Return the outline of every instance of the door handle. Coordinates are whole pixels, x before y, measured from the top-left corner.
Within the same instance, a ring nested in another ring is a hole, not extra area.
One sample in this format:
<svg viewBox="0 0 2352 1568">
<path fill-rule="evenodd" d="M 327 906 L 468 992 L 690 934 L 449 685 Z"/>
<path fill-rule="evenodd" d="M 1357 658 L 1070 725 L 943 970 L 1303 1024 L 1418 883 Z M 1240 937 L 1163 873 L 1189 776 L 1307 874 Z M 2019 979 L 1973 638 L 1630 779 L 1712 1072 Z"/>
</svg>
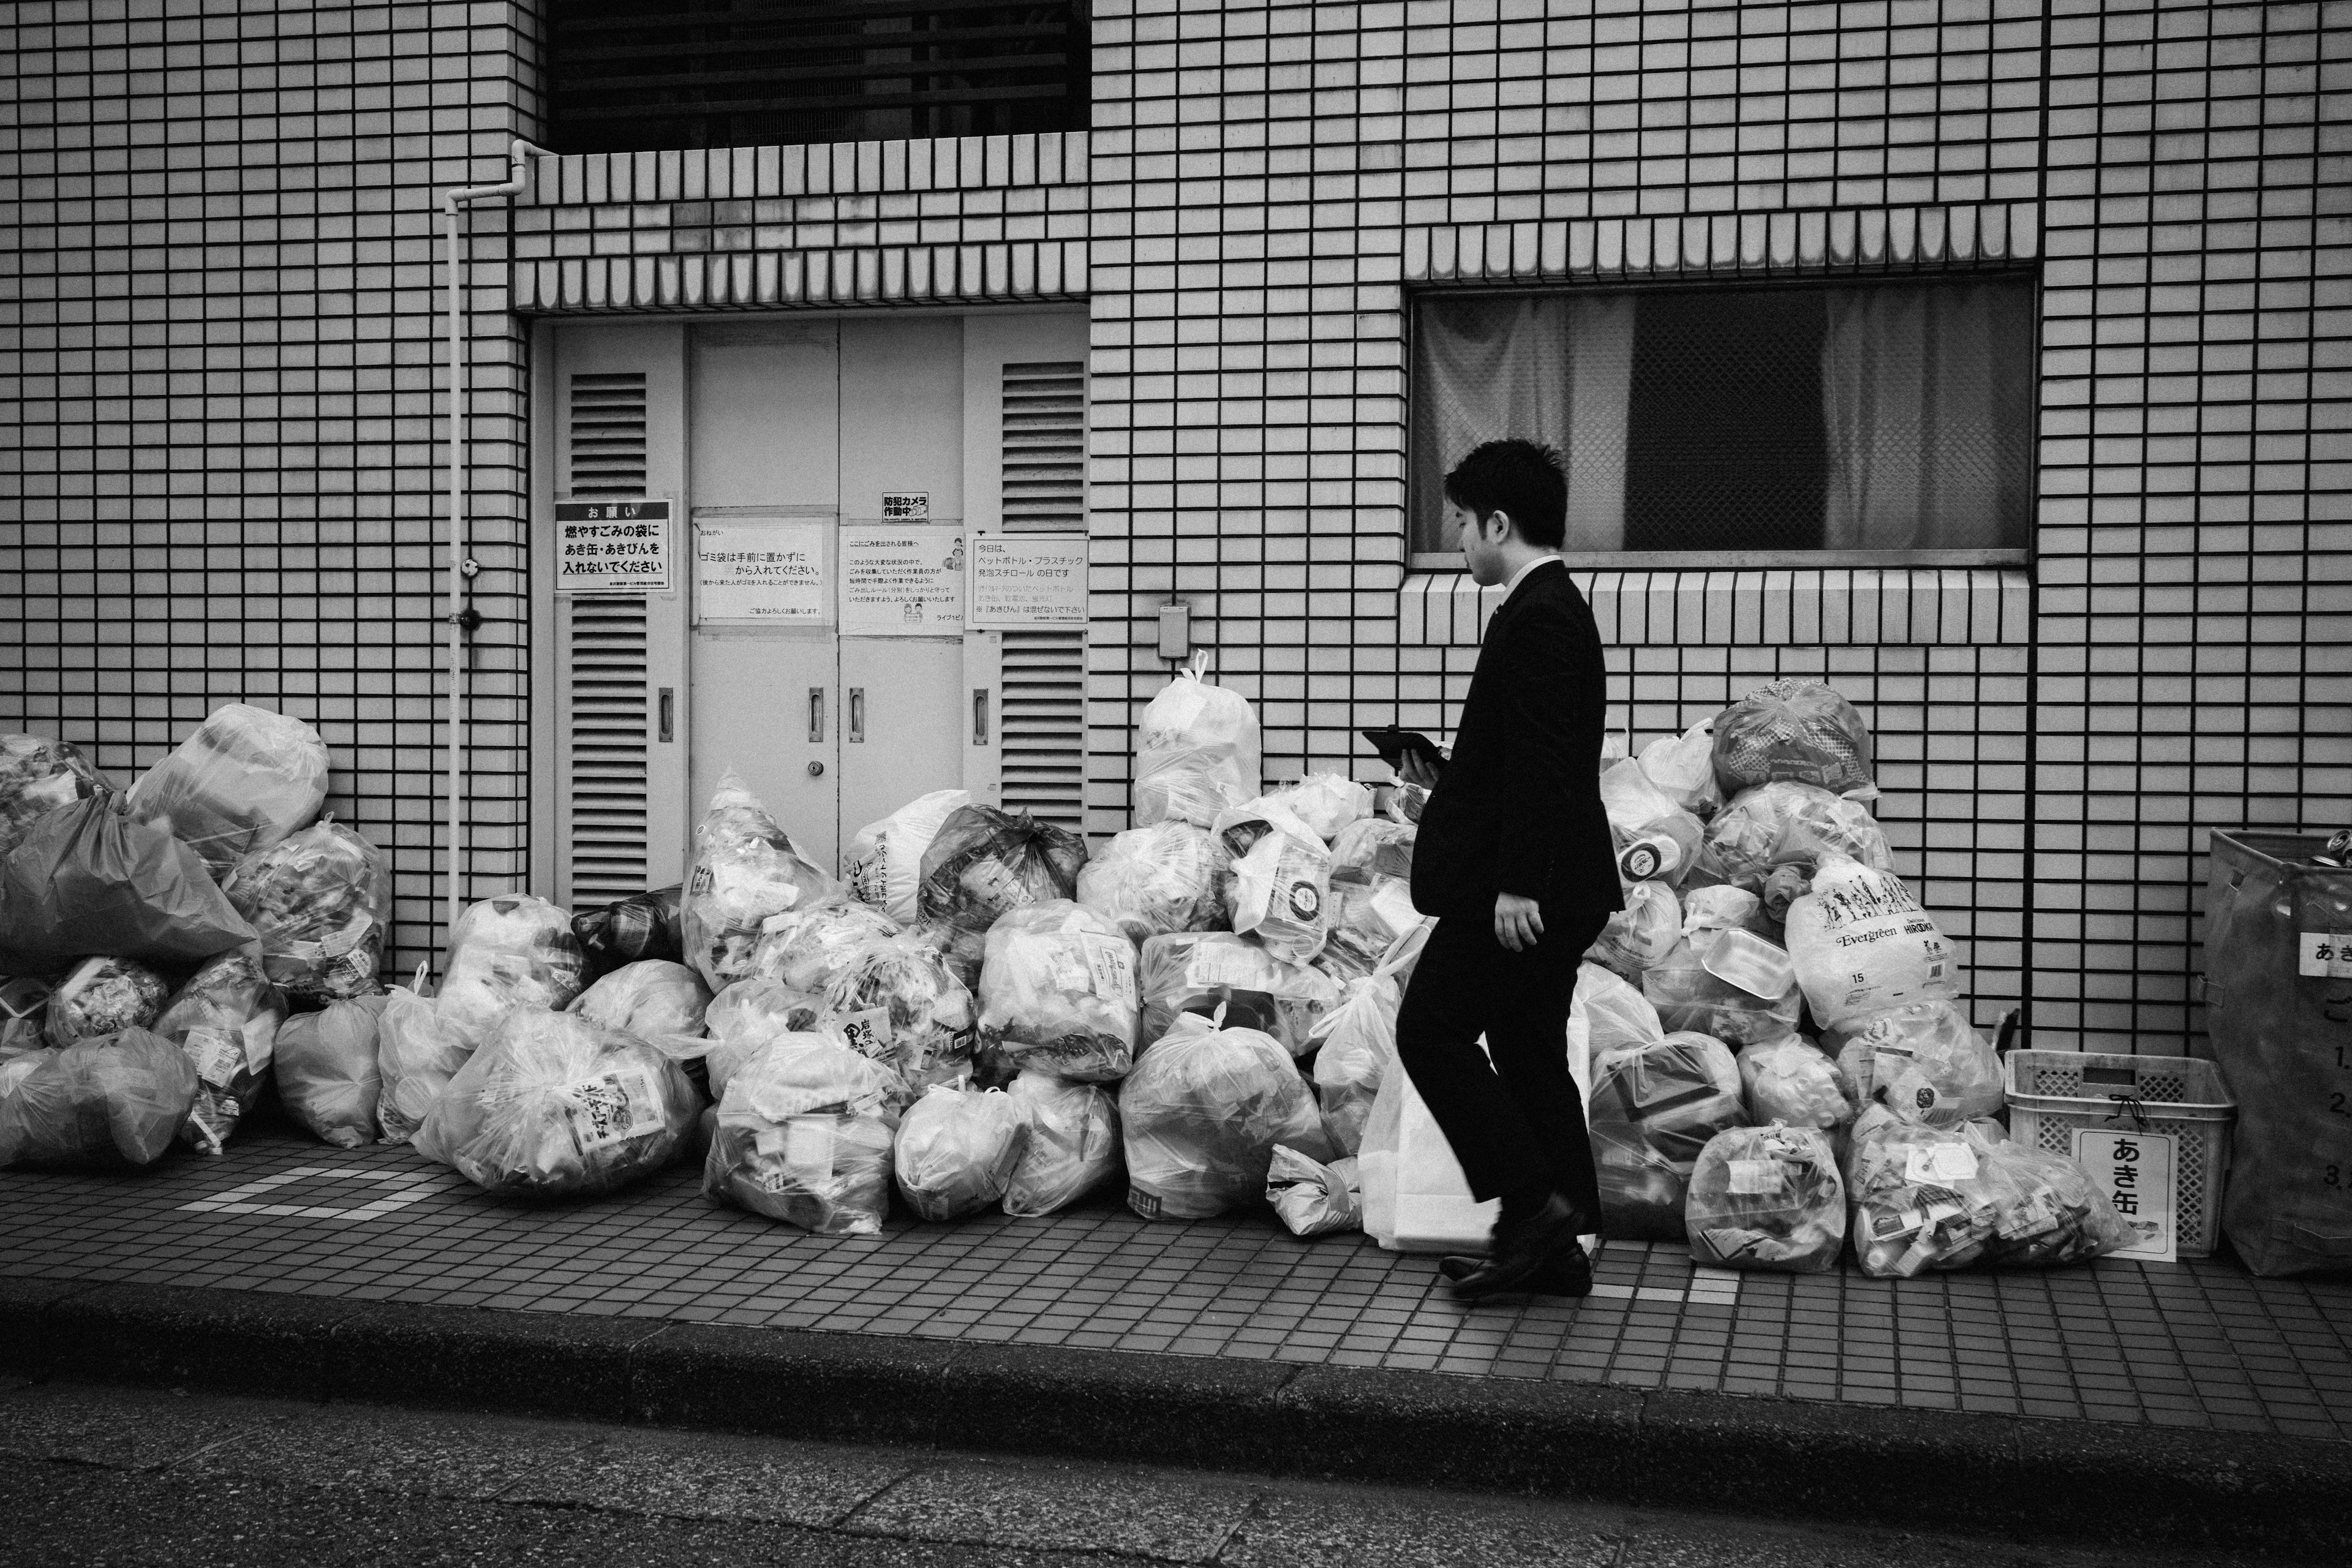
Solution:
<svg viewBox="0 0 2352 1568">
<path fill-rule="evenodd" d="M 809 739 L 812 743 L 821 743 L 824 739 L 824 689 L 821 687 L 809 688 Z"/>
<path fill-rule="evenodd" d="M 847 692 L 848 709 L 848 727 L 846 740 L 852 743 L 863 743 L 865 736 L 866 702 L 864 689 L 860 688 L 850 688 Z"/>
<path fill-rule="evenodd" d="M 660 742 L 672 742 L 674 739 L 675 702 L 675 688 L 665 687 L 658 689 L 657 719 L 657 738 Z"/>
<path fill-rule="evenodd" d="M 989 689 L 983 687 L 972 689 L 972 744 L 986 745 L 989 739 Z"/>
</svg>

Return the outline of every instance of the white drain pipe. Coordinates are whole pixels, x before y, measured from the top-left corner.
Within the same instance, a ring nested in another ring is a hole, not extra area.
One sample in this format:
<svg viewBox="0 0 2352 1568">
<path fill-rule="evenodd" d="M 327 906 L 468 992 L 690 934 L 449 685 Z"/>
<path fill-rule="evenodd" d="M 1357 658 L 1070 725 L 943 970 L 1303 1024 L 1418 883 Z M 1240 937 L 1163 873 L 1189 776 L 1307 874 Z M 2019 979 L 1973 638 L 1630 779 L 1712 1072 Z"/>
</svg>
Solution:
<svg viewBox="0 0 2352 1568">
<path fill-rule="evenodd" d="M 552 154 L 517 138 L 509 147 L 509 178 L 501 184 L 453 189 L 444 195 L 449 255 L 448 321 L 451 377 L 450 404 L 450 530 L 448 645 L 450 661 L 448 805 L 449 923 L 452 927 L 466 906 L 465 753 L 467 725 L 466 683 L 467 636 L 480 625 L 480 616 L 467 603 L 469 583 L 479 568 L 469 556 L 467 500 L 469 370 L 467 356 L 465 295 L 467 270 L 460 224 L 460 207 L 474 201 L 496 197 L 510 198 L 524 190 L 528 160 Z"/>
</svg>

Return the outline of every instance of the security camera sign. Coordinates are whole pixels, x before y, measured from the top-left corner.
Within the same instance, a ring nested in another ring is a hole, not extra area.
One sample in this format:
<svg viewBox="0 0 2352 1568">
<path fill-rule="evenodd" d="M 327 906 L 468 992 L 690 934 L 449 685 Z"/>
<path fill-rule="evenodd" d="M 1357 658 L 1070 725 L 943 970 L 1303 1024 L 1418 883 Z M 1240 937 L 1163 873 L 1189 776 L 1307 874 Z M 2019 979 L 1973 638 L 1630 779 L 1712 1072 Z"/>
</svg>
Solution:
<svg viewBox="0 0 2352 1568">
<path fill-rule="evenodd" d="M 670 593 L 672 550 L 671 502 L 666 500 L 640 500 L 556 502 L 557 561 L 555 592 L 563 595 L 627 595 Z"/>
</svg>

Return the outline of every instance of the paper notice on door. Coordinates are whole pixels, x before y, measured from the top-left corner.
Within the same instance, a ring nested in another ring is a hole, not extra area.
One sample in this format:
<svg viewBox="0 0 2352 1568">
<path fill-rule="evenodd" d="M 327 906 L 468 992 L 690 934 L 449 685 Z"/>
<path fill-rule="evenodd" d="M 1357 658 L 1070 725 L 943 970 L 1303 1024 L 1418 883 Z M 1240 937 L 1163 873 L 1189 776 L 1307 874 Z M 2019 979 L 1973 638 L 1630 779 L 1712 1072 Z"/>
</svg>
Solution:
<svg viewBox="0 0 2352 1568">
<path fill-rule="evenodd" d="M 831 620 L 832 598 L 826 567 L 827 523 L 811 521 L 744 518 L 696 519 L 693 524 L 696 572 L 694 617 L 697 625 L 782 625 L 823 626 Z"/>
<path fill-rule="evenodd" d="M 971 539 L 971 576 L 970 625 L 976 628 L 1085 626 L 1087 616 L 1087 540 L 1084 534 L 977 534 Z"/>
<path fill-rule="evenodd" d="M 964 530 L 957 524 L 853 524 L 841 528 L 840 629 L 845 636 L 961 636 L 965 619 L 966 553 Z"/>
<path fill-rule="evenodd" d="M 560 595 L 666 594 L 671 591 L 671 503 L 664 499 L 560 503 L 555 504 L 558 552 L 555 592 Z"/>
</svg>

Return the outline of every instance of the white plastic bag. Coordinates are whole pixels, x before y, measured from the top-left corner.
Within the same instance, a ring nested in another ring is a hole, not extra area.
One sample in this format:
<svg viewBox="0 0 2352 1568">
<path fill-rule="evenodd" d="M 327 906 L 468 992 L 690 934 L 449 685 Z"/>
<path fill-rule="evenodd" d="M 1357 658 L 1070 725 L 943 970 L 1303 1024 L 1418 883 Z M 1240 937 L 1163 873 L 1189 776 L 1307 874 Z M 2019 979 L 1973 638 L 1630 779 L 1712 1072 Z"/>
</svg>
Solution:
<svg viewBox="0 0 2352 1568">
<path fill-rule="evenodd" d="M 223 883 L 224 894 L 260 937 L 265 973 L 290 997 L 321 1002 L 369 994 L 378 987 L 378 970 L 390 929 L 393 889 L 390 857 L 357 834 L 331 821 L 320 821 L 239 862 Z"/>
<path fill-rule="evenodd" d="M 1826 1027 L 1918 1002 L 1953 999 L 1957 991 L 1957 958 L 1934 920 L 1922 911 L 1899 877 L 1841 858 L 1823 861 L 1814 877 L 1811 892 L 1791 904 L 1787 923 L 1789 953 L 1815 1020 Z"/>
<path fill-rule="evenodd" d="M 320 1012 L 293 1016 L 278 1026 L 273 1055 L 273 1070 L 281 1100 L 289 1114 L 314 1135 L 336 1148 L 360 1148 L 376 1141 L 382 1085 L 378 1064 L 378 1036 L 381 1016 L 390 997 L 376 993 L 333 1002 Z"/>
<path fill-rule="evenodd" d="M 1396 1022 L 1402 994 L 1389 974 L 1381 973 L 1349 982 L 1343 1001 L 1318 1023 L 1309 1037 L 1316 1048 L 1313 1070 L 1324 1128 L 1332 1144 L 1343 1154 L 1354 1156 L 1360 1151 L 1367 1122 L 1390 1063 L 1394 1059 Z"/>
<path fill-rule="evenodd" d="M 734 1068 L 787 1034 L 834 1033 L 823 1025 L 828 1010 L 823 998 L 794 992 L 774 981 L 756 977 L 734 983 L 718 994 L 705 1012 L 704 1031 L 711 1043 L 704 1056 L 712 1098 L 723 1099 Z M 845 1045 L 837 1037 L 832 1043 Z"/>
<path fill-rule="evenodd" d="M 920 1217 L 934 1222 L 950 1221 L 995 1205 L 1003 1199 L 1030 1133 L 1026 1103 L 998 1090 L 964 1089 L 934 1084 L 904 1112 L 893 1152 L 898 1189 Z"/>
<path fill-rule="evenodd" d="M 1737 1053 L 1748 1116 L 1758 1127 L 1780 1122 L 1790 1128 L 1817 1130 L 1831 1138 L 1833 1150 L 1842 1145 L 1845 1129 L 1851 1125 L 1859 1107 L 1849 1092 L 1847 1078 L 1832 1058 L 1800 1035 L 1791 1035 L 1745 1046 Z"/>
<path fill-rule="evenodd" d="M 649 1041 L 658 1036 L 703 1034 L 711 994 L 698 974 L 684 964 L 663 960 L 642 960 L 625 964 L 593 983 L 569 1004 L 569 1009 L 601 1026 Z"/>
<path fill-rule="evenodd" d="M 1362 1212 L 1359 1161 L 1346 1156 L 1326 1163 L 1279 1144 L 1273 1152 L 1265 1196 L 1291 1234 L 1304 1237 L 1361 1228 Z"/>
<path fill-rule="evenodd" d="M 1374 808 L 1371 790 L 1339 773 L 1310 773 L 1300 780 L 1266 792 L 1266 798 L 1286 807 L 1327 846 L 1350 824 L 1371 816 Z"/>
<path fill-rule="evenodd" d="M 420 965 L 412 988 L 391 987 L 377 1024 L 377 1057 L 381 1088 L 377 1114 L 383 1143 L 408 1143 L 444 1087 L 472 1053 L 472 1047 L 446 1028 L 435 1003 L 427 998 L 425 966 Z"/>
<path fill-rule="evenodd" d="M 21 1163 L 60 1169 L 108 1171 L 145 1168 L 165 1154 L 184 1121 L 200 1086 L 187 1055 L 142 1027 L 133 1026 L 116 1033 L 80 1039 L 61 1049 L 47 1050 L 0 1102 L 0 1167 Z"/>
<path fill-rule="evenodd" d="M 325 799 L 329 771 L 328 748 L 315 730 L 299 720 L 257 707 L 230 702 L 213 711 L 175 751 L 136 781 L 129 791 L 127 811 L 132 820 L 162 826 L 197 852 L 216 879 L 224 877 L 245 857 L 275 845 L 315 820 Z"/>
<path fill-rule="evenodd" d="M 508 1010 L 517 1007 L 551 1010 L 564 1008 L 586 985 L 586 960 L 565 912 L 545 900 L 520 893 L 484 900 L 468 907 L 452 926 L 446 973 L 435 1006 L 450 1038 L 470 1052 L 487 1039 Z"/>
<path fill-rule="evenodd" d="M 769 917 L 763 923 L 741 978 L 761 977 L 776 980 L 794 991 L 820 994 L 858 961 L 866 943 L 898 937 L 900 931 L 888 917 L 877 909 L 862 903 L 835 903 L 786 910 Z"/>
<path fill-rule="evenodd" d="M 850 963 L 835 975 L 824 994 L 821 1026 L 837 1030 L 852 1048 L 892 1067 L 914 1090 L 964 1072 L 975 1048 L 976 1021 L 971 994 L 931 948 L 904 938 L 864 942 Z"/>
<path fill-rule="evenodd" d="M 1117 1105 L 1112 1090 L 1104 1085 L 1069 1082 L 1046 1073 L 1023 1070 L 1005 1092 L 1023 1105 L 1029 1117 L 1029 1134 L 1005 1188 L 1003 1212 L 1016 1217 L 1040 1217 L 1068 1206 L 1118 1173 L 1122 1158 Z"/>
<path fill-rule="evenodd" d="M 1682 907 L 1672 887 L 1661 880 L 1643 880 L 1633 883 L 1623 893 L 1623 908 L 1610 916 L 1609 921 L 1584 956 L 1637 984 L 1643 973 L 1664 960 L 1682 936 Z"/>
<path fill-rule="evenodd" d="M 1143 712 L 1137 730 L 1138 757 L 1132 793 L 1135 825 L 1144 826 L 1169 820 L 1183 820 L 1208 828 L 1220 810 L 1256 796 L 1261 788 L 1259 728 L 1249 703 L 1236 693 L 1202 679 L 1198 659 L 1156 696 Z"/>
<path fill-rule="evenodd" d="M 888 1069 L 823 1035 L 792 1034 L 777 1037 L 752 1054 L 731 1080 L 717 1108 L 702 1188 L 706 1194 L 826 1236 L 877 1235 L 888 1210 L 898 1082 Z"/>
<path fill-rule="evenodd" d="M 1706 839 L 1696 857 L 1696 874 L 1761 894 L 1776 872 L 1786 870 L 1807 878 L 1830 858 L 1843 857 L 1880 869 L 1891 869 L 1894 862 L 1885 833 L 1864 804 L 1809 784 L 1781 781 L 1749 789 L 1734 797 L 1707 825 Z"/>
<path fill-rule="evenodd" d="M 197 1069 L 201 1087 L 180 1137 L 201 1154 L 218 1155 L 238 1121 L 254 1107 L 270 1079 L 276 1036 L 288 1013 L 283 997 L 264 976 L 258 952 L 250 948 L 220 954 L 202 966 L 157 1017 L 153 1032 L 185 1050 Z"/>
<path fill-rule="evenodd" d="M 572 1014 L 519 1007 L 506 1014 L 487 1043 L 452 1077 L 412 1140 L 418 1153 L 451 1167 L 486 1192 L 545 1198 L 593 1196 L 615 1190 L 665 1168 L 682 1150 L 699 1106 L 680 1067 L 645 1043 Z"/>
<path fill-rule="evenodd" d="M 1320 841 L 1277 830 L 1263 837 L 1234 866 L 1233 925 L 1236 933 L 1255 935 L 1275 957 L 1298 965 L 1309 963 L 1319 953 L 1327 940 L 1330 860 Z"/>
<path fill-rule="evenodd" d="M 1834 1270 L 1843 1247 L 1848 1224 L 1843 1185 L 1828 1140 L 1816 1130 L 1773 1126 L 1729 1129 L 1715 1135 L 1701 1151 L 1690 1180 L 1685 1215 L 1688 1244 L 1695 1262 L 1723 1267 L 1801 1272 Z"/>
<path fill-rule="evenodd" d="M 1446 1137 L 1391 1049 L 1366 1121 L 1358 1155 L 1362 1228 L 1383 1249 L 1411 1253 L 1482 1254 L 1488 1250 L 1500 1202 L 1476 1200 Z"/>
<path fill-rule="evenodd" d="M 680 912 L 687 958 L 716 992 L 749 973 L 752 952 L 770 916 L 845 900 L 846 890 L 805 858 L 733 770 L 723 773 L 696 834 L 696 859 Z"/>
<path fill-rule="evenodd" d="M 1339 981 L 1311 967 L 1285 963 L 1251 940 L 1225 932 L 1183 932 L 1149 939 L 1139 958 L 1139 983 L 1142 1009 L 1140 1040 L 1155 1040 L 1168 1032 L 1180 1014 L 1213 1015 L 1223 1006 L 1228 1026 L 1262 1030 L 1275 1037 L 1294 1055 L 1304 1056 L 1309 1049 L 1316 1022 L 1341 1000 Z"/>
<path fill-rule="evenodd" d="M 1124 933 L 1108 919 L 1070 900 L 1055 900 L 1010 911 L 989 932 L 982 980 L 980 1027 L 983 1041 L 1010 1054 L 1023 1068 L 1035 1068 L 1079 1081 L 1109 1081 L 1124 1076 L 1133 1059 L 1139 1011 L 1136 951 Z"/>
<path fill-rule="evenodd" d="M 1594 1060 L 1605 1053 L 1656 1043 L 1666 1034 L 1656 1009 L 1638 989 L 1612 973 L 1592 963 L 1580 963 L 1571 1006 L 1582 1013 L 1589 1033 L 1590 1050 Z"/>
<path fill-rule="evenodd" d="M 1129 1180 L 1129 1207 L 1148 1219 L 1209 1217 L 1261 1197 L 1276 1144 L 1287 1144 L 1318 1160 L 1331 1156 L 1312 1094 L 1288 1054 L 1270 1036 L 1250 1028 L 1221 1028 L 1207 1019 L 1187 1014 L 1139 1057 L 1119 1090 L 1119 1108 Z"/>
<path fill-rule="evenodd" d="M 843 859 L 844 879 L 856 899 L 878 909 L 902 926 L 916 921 L 923 856 L 949 816 L 972 802 L 968 791 L 953 789 L 927 793 L 883 818 L 862 827 L 853 838 Z"/>
<path fill-rule="evenodd" d="M 1995 1051 L 1954 1004 L 1937 999 L 1888 1010 L 1833 1026 L 1824 1038 L 1837 1047 L 1839 1066 L 1853 1087 L 1858 1103 L 1880 1103 L 1901 1121 L 1946 1127 L 1997 1115 L 2006 1101 L 2002 1070 Z"/>
<path fill-rule="evenodd" d="M 1220 882 L 1229 871 L 1230 858 L 1210 832 L 1184 821 L 1173 820 L 1118 833 L 1097 852 L 1077 875 L 1076 901 L 1116 922 L 1138 946 L 1151 936 L 1174 931 L 1213 930 L 1224 919 Z"/>
<path fill-rule="evenodd" d="M 1641 766 L 1652 783 L 1680 807 L 1706 821 L 1723 805 L 1723 797 L 1714 773 L 1712 758 L 1714 721 L 1710 719 L 1693 725 L 1679 737 L 1664 736 L 1653 741 L 1638 754 Z"/>
</svg>

